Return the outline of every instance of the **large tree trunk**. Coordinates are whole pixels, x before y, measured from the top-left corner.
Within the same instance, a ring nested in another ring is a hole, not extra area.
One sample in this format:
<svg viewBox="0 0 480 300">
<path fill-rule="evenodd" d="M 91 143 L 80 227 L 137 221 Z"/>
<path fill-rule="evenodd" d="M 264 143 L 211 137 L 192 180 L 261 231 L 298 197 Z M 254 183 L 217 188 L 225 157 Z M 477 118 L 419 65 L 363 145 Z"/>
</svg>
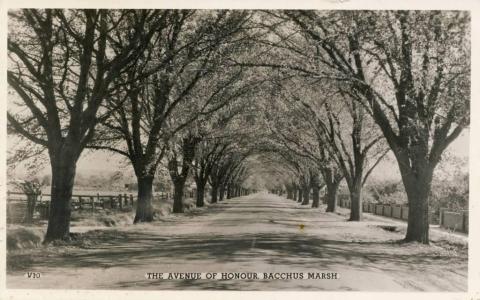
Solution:
<svg viewBox="0 0 480 300">
<path fill-rule="evenodd" d="M 429 218 L 428 201 L 430 193 L 433 172 L 433 168 L 425 164 L 425 166 L 416 166 L 418 171 L 414 173 L 402 171 L 402 177 L 408 200 L 409 209 L 407 233 L 405 239 L 408 242 L 414 241 L 426 244 L 429 244 Z"/>
<path fill-rule="evenodd" d="M 218 185 L 214 185 L 216 184 L 212 185 L 211 194 L 211 203 L 217 203 L 218 199 Z"/>
<path fill-rule="evenodd" d="M 310 187 L 309 185 L 305 185 L 303 188 L 303 198 L 302 205 L 307 205 L 309 204 L 310 196 Z"/>
<path fill-rule="evenodd" d="M 319 188 L 319 179 L 318 174 L 313 174 L 311 177 L 312 196 L 312 208 L 318 208 L 319 206 L 320 199 Z"/>
<path fill-rule="evenodd" d="M 319 186 L 315 184 L 312 188 L 312 208 L 317 208 L 319 207 L 320 199 L 320 191 Z"/>
<path fill-rule="evenodd" d="M 293 188 L 293 200 L 296 201 L 297 201 L 297 189 L 295 185 Z"/>
<path fill-rule="evenodd" d="M 223 201 L 225 197 L 225 185 L 223 184 L 221 184 L 219 190 L 219 201 Z"/>
<path fill-rule="evenodd" d="M 183 203 L 184 191 L 185 184 L 186 180 L 180 178 L 174 182 L 174 194 L 173 213 L 183 213 L 184 211 Z"/>
<path fill-rule="evenodd" d="M 428 201 L 430 186 L 419 186 L 416 188 L 407 189 L 408 201 L 409 205 L 409 209 L 407 233 L 405 238 L 406 242 L 415 241 L 422 243 L 427 244 L 429 243 L 429 218 Z"/>
<path fill-rule="evenodd" d="M 286 186 L 287 194 L 287 199 L 291 200 L 292 198 L 293 200 L 292 189 L 289 185 L 287 188 Z"/>
<path fill-rule="evenodd" d="M 331 183 L 333 182 L 327 182 L 326 186 L 327 192 L 326 194 L 327 204 L 326 212 L 334 212 L 336 211 L 337 201 L 337 195 L 339 184 L 339 182 Z"/>
<path fill-rule="evenodd" d="M 362 219 L 362 199 L 361 195 L 362 187 L 362 178 L 356 178 L 349 187 L 350 191 L 350 216 L 349 221 L 361 221 Z"/>
<path fill-rule="evenodd" d="M 303 189 L 299 188 L 298 191 L 298 197 L 297 202 L 300 203 L 302 202 L 303 198 Z"/>
<path fill-rule="evenodd" d="M 152 203 L 153 193 L 152 194 L 153 189 L 153 185 L 154 175 L 149 175 L 147 176 L 143 176 L 137 177 L 138 188 L 136 214 L 134 220 L 134 224 L 141 222 L 153 222 L 153 207 Z"/>
<path fill-rule="evenodd" d="M 51 198 L 50 205 L 50 210 L 47 231 L 44 242 L 49 242 L 55 240 L 68 240 L 70 236 L 71 201 L 76 171 L 76 159 L 64 156 L 57 158 L 51 156 L 52 172 Z"/>
<path fill-rule="evenodd" d="M 199 181 L 196 181 L 197 192 L 196 199 L 196 206 L 199 207 L 203 207 L 204 205 L 205 189 L 206 181 L 204 182 L 200 181 L 202 180 L 197 180 Z"/>
</svg>

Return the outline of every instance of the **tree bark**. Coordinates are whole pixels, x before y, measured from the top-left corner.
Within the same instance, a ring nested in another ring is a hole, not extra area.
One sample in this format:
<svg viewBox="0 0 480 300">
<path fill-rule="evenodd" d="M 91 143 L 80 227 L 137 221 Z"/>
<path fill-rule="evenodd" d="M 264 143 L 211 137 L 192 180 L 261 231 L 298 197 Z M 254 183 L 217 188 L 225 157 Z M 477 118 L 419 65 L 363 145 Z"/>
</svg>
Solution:
<svg viewBox="0 0 480 300">
<path fill-rule="evenodd" d="M 204 182 L 200 181 L 196 181 L 197 192 L 196 199 L 196 206 L 199 207 L 203 207 L 204 205 L 205 189 L 206 181 Z"/>
<path fill-rule="evenodd" d="M 312 175 L 311 173 L 311 178 L 312 198 L 312 208 L 317 208 L 319 207 L 320 197 L 319 192 L 320 186 L 319 188 L 320 183 L 319 181 L 319 177 L 318 173 L 314 173 Z"/>
<path fill-rule="evenodd" d="M 302 205 L 307 205 L 309 204 L 310 196 L 310 187 L 309 185 L 305 185 L 303 188 L 303 198 Z"/>
<path fill-rule="evenodd" d="M 297 189 L 294 185 L 293 192 L 293 200 L 296 201 L 297 201 Z"/>
<path fill-rule="evenodd" d="M 225 185 L 221 184 L 219 190 L 219 201 L 223 201 L 225 197 Z"/>
<path fill-rule="evenodd" d="M 339 184 L 341 182 L 337 182 L 331 183 L 333 182 L 327 182 L 326 186 L 327 192 L 326 196 L 327 200 L 327 205 L 326 212 L 334 212 L 336 211 L 337 201 L 337 195 Z"/>
<path fill-rule="evenodd" d="M 418 171 L 416 172 L 401 172 L 408 200 L 409 209 L 407 233 L 405 239 L 408 242 L 414 241 L 426 244 L 429 244 L 429 214 L 428 201 L 430 194 L 433 173 L 433 169 L 425 164 L 422 166 L 416 166 Z"/>
<path fill-rule="evenodd" d="M 153 221 L 153 207 L 152 203 L 153 193 L 152 194 L 153 188 L 153 183 L 154 175 L 150 176 L 143 176 L 137 177 L 138 188 L 136 214 L 134 220 L 134 224 L 141 222 L 149 222 Z"/>
<path fill-rule="evenodd" d="M 361 196 L 362 188 L 362 179 L 361 177 L 359 178 L 355 178 L 354 181 L 350 187 L 349 185 L 350 193 L 350 216 L 349 221 L 361 221 L 362 219 L 362 194 Z"/>
<path fill-rule="evenodd" d="M 287 199 L 289 199 L 289 200 L 293 199 L 292 188 L 290 187 L 288 187 L 286 188 L 287 192 Z"/>
<path fill-rule="evenodd" d="M 300 203 L 302 202 L 303 198 L 303 189 L 299 188 L 298 191 L 298 197 L 297 202 Z"/>
<path fill-rule="evenodd" d="M 73 190 L 76 168 L 76 159 L 65 155 L 57 157 L 51 157 L 52 167 L 52 178 L 51 195 L 49 219 L 46 236 L 43 242 L 47 243 L 54 240 L 70 240 L 70 234 L 71 200 Z"/>
<path fill-rule="evenodd" d="M 312 188 L 312 208 L 317 208 L 319 207 L 320 199 L 320 191 L 319 186 L 315 184 Z"/>
<path fill-rule="evenodd" d="M 216 184 L 212 185 L 211 194 L 211 203 L 217 203 L 218 199 L 218 185 L 214 185 Z"/>
<path fill-rule="evenodd" d="M 185 182 L 187 181 L 182 178 L 178 178 L 174 183 L 174 194 L 173 213 L 183 213 L 184 211 L 183 202 L 184 192 Z"/>
</svg>

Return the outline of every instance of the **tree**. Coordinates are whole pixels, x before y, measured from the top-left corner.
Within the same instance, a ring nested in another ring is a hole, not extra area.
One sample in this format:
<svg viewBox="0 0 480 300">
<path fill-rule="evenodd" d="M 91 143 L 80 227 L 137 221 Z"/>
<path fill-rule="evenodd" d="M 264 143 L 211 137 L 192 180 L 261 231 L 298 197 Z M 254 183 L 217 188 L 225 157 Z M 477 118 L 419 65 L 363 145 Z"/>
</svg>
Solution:
<svg viewBox="0 0 480 300">
<path fill-rule="evenodd" d="M 196 153 L 196 157 L 194 161 L 193 167 L 194 173 L 194 178 L 197 188 L 197 192 L 196 207 L 204 207 L 205 188 L 209 178 L 214 166 L 222 156 L 227 149 L 228 145 L 224 143 L 220 140 L 203 140 L 198 146 Z"/>
<path fill-rule="evenodd" d="M 215 164 L 233 142 L 234 138 L 239 139 L 241 134 L 245 134 L 242 122 L 242 115 L 249 112 L 252 97 L 257 89 L 262 83 L 255 74 L 248 73 L 242 68 L 231 68 L 227 67 L 216 73 L 221 77 L 216 76 L 203 82 L 200 91 L 211 90 L 215 86 L 220 86 L 209 98 L 216 98 L 214 109 L 210 109 L 208 114 L 199 115 L 197 119 L 188 125 L 187 130 L 195 131 L 195 146 L 193 149 L 194 153 L 199 153 L 189 162 L 193 167 L 194 173 L 194 177 L 197 187 L 197 206 L 203 206 L 205 186 Z M 179 203 L 181 198 L 180 187 L 174 181 L 174 185 L 178 187 L 179 197 L 175 198 Z M 195 105 L 191 105 L 189 109 L 195 111 L 200 111 Z M 202 98 L 202 93 L 196 93 L 195 98 Z M 176 116 L 175 121 L 182 119 L 182 116 Z M 208 149 L 208 144 L 213 144 L 213 149 Z M 175 200 L 174 202 L 174 212 L 182 212 L 175 208 Z M 189 154 L 185 153 L 182 156 L 190 158 Z M 177 175 L 171 179 L 179 178 Z M 197 151 L 198 145 L 201 151 Z M 172 159 L 176 160 L 176 154 Z M 195 103 L 202 103 L 202 101 L 198 101 Z M 176 204 L 179 209 L 180 204 Z M 208 94 L 204 96 L 208 98 Z"/>
<path fill-rule="evenodd" d="M 211 203 L 215 203 L 218 201 L 223 201 L 225 198 L 225 194 L 228 184 L 245 162 L 248 157 L 252 155 L 253 149 L 249 147 L 249 145 L 242 144 L 242 140 L 239 143 L 229 148 L 229 151 L 223 151 L 219 159 L 214 165 L 211 171 L 209 179 L 209 183 L 211 187 Z"/>
<path fill-rule="evenodd" d="M 243 106 L 240 111 L 232 111 L 228 114 L 223 116 L 220 122 L 215 125 L 209 137 L 205 137 L 200 144 L 197 153 L 194 165 L 194 176 L 197 186 L 197 206 L 203 206 L 204 192 L 206 183 L 209 182 L 212 189 L 212 203 L 216 202 L 220 193 L 220 199 L 223 200 L 222 193 L 225 193 L 225 186 L 232 188 L 234 184 L 238 190 L 241 183 L 235 181 L 243 181 L 245 173 L 240 163 L 237 168 L 233 167 L 234 163 L 230 156 L 242 153 L 248 146 L 248 140 L 254 135 L 251 129 L 243 123 L 242 114 L 249 111 L 245 109 L 245 103 L 239 103 Z M 240 116 L 240 120 L 235 118 Z"/>
<path fill-rule="evenodd" d="M 152 192 L 152 185 L 156 169 L 168 151 L 167 146 L 170 139 L 187 128 L 200 117 L 210 114 L 225 105 L 228 99 L 221 99 L 223 92 L 238 78 L 239 68 L 225 74 L 226 63 L 231 53 L 242 50 L 241 40 L 244 25 L 248 18 L 248 13 L 237 11 L 213 11 L 167 10 L 162 12 L 166 21 L 157 33 L 141 61 L 135 68 L 131 68 L 126 77 L 123 91 L 110 99 L 109 106 L 118 108 L 114 114 L 102 124 L 104 134 L 90 146 L 95 149 L 102 149 L 112 151 L 127 157 L 132 163 L 139 186 L 137 209 L 134 223 L 153 221 Z M 141 74 L 149 74 L 142 82 L 131 80 L 130 78 L 144 77 Z M 206 83 L 216 83 L 206 89 Z M 126 105 L 118 104 L 126 101 Z"/>
<path fill-rule="evenodd" d="M 41 193 L 42 184 L 38 180 L 34 179 L 35 180 L 26 180 L 15 184 L 24 192 L 27 197 L 27 209 L 25 215 L 24 222 L 27 224 L 32 224 L 33 222 L 34 214 L 37 200 L 40 195 L 41 197 Z"/>
<path fill-rule="evenodd" d="M 210 174 L 209 182 L 212 189 L 211 193 L 212 193 L 211 203 L 215 203 L 218 201 L 223 201 L 225 198 L 225 193 L 226 185 L 232 173 L 238 168 L 239 168 L 248 155 L 241 154 L 237 152 L 224 152 L 222 156 L 219 161 L 215 163 Z"/>
<path fill-rule="evenodd" d="M 344 82 L 352 88 L 351 95 L 364 106 L 380 128 L 397 161 L 408 198 L 409 214 L 406 241 L 429 242 L 428 203 L 433 173 L 444 151 L 469 123 L 470 59 L 469 16 L 467 12 L 424 11 L 338 12 L 288 11 L 287 15 L 317 49 L 316 56 L 322 63 L 322 71 L 310 69 L 306 71 L 313 76 Z"/>
<path fill-rule="evenodd" d="M 8 36 L 8 51 L 9 63 L 7 75 L 9 85 L 20 99 L 7 112 L 9 130 L 47 149 L 50 159 L 52 174 L 52 183 L 49 221 L 45 241 L 69 238 L 69 230 L 71 210 L 70 204 L 76 169 L 76 163 L 83 150 L 93 137 L 97 123 L 108 116 L 112 111 L 102 108 L 103 100 L 114 92 L 116 79 L 133 64 L 157 28 L 157 13 L 153 11 L 113 10 L 41 10 L 26 9 L 9 12 L 10 29 Z M 124 41 L 119 50 L 117 40 L 120 35 Z M 12 112 L 18 107 L 17 113 Z"/>
<path fill-rule="evenodd" d="M 382 136 L 372 121 L 364 111 L 362 106 L 345 95 L 341 88 L 323 84 L 321 96 L 316 93 L 313 99 L 303 92 L 300 96 L 290 95 L 293 99 L 304 107 L 306 116 L 305 122 L 309 123 L 318 140 L 318 144 L 325 148 L 319 150 L 321 156 L 325 156 L 325 150 L 344 176 L 350 193 L 351 205 L 350 221 L 360 221 L 362 208 L 361 190 L 364 184 L 374 169 L 389 151 L 382 143 Z M 318 154 L 306 149 L 307 152 L 321 163 L 324 157 L 318 157 Z"/>
<path fill-rule="evenodd" d="M 183 196 L 185 183 L 195 156 L 195 148 L 200 139 L 191 133 L 190 132 L 183 138 L 181 143 L 173 146 L 171 150 L 171 157 L 168 162 L 168 167 L 171 178 L 174 185 L 174 194 L 173 213 L 183 213 Z M 176 149 L 177 145 L 181 147 L 180 149 Z"/>
<path fill-rule="evenodd" d="M 308 204 L 309 194 L 310 190 L 313 186 L 311 180 L 315 173 L 315 169 L 311 167 L 311 160 L 304 154 L 289 143 L 290 142 L 282 138 L 283 136 L 269 127 L 271 134 L 263 140 L 257 150 L 262 154 L 261 159 L 262 163 L 275 171 L 273 173 L 277 177 L 283 177 L 279 174 L 285 174 L 282 176 L 291 176 L 287 181 L 294 191 L 294 200 L 299 203 Z M 283 166 L 280 170 L 275 170 L 276 165 Z M 294 130 L 292 134 L 297 134 L 299 131 Z M 276 128 L 282 128 L 279 122 Z M 316 184 L 316 178 L 313 178 L 313 184 Z M 319 199 L 314 199 L 314 202 L 319 201 Z M 275 111 L 272 115 L 278 115 Z M 283 173 L 279 171 L 283 169 Z M 319 195 L 315 193 L 313 195 Z"/>
</svg>

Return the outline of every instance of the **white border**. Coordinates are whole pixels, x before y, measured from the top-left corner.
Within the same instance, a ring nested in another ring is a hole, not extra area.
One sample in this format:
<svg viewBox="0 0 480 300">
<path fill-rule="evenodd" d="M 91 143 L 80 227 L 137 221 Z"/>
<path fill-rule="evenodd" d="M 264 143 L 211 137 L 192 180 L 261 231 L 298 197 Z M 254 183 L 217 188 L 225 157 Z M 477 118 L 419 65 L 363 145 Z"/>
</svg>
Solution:
<svg viewBox="0 0 480 300">
<path fill-rule="evenodd" d="M 438 300 L 447 299 L 480 299 L 480 209 L 477 201 L 480 196 L 480 142 L 478 141 L 480 120 L 474 116 L 480 116 L 480 70 L 480 1 L 476 0 L 415 0 L 388 1 L 384 0 L 354 0 L 319 0 L 315 1 L 299 0 L 207 0 L 199 1 L 179 0 L 175 1 L 121 0 L 114 1 L 76 0 L 0 0 L 0 71 L 0 110 L 2 114 L 0 125 L 0 182 L 0 255 L 0 299 L 46 299 L 51 300 L 62 299 L 103 299 L 107 298 L 125 299 L 133 297 L 143 299 L 186 299 L 190 298 L 201 299 L 243 299 L 247 298 L 270 299 L 285 299 L 292 297 L 302 297 L 302 299 L 318 299 L 318 297 L 333 299 L 384 299 L 395 298 L 402 299 L 406 296 L 410 299 L 430 298 Z M 469 264 L 468 293 L 435 293 L 347 292 L 274 292 L 180 291 L 70 290 L 6 290 L 5 256 L 6 224 L 5 200 L 6 166 L 6 101 L 7 91 L 6 68 L 7 64 L 6 49 L 6 33 L 7 25 L 6 14 L 8 8 L 193 8 L 202 9 L 217 8 L 250 9 L 368 9 L 376 10 L 383 9 L 452 10 L 470 10 L 472 19 L 472 83 L 470 141 L 470 203 Z"/>
</svg>

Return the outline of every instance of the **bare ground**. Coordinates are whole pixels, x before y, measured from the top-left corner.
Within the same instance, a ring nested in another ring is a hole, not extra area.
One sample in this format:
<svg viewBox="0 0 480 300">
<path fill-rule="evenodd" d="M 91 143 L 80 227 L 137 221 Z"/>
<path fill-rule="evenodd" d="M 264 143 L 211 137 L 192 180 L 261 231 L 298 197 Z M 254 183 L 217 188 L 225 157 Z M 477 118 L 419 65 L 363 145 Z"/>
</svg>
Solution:
<svg viewBox="0 0 480 300">
<path fill-rule="evenodd" d="M 190 289 L 227 290 L 348 290 L 371 291 L 467 291 L 467 238 L 449 237 L 432 231 L 433 243 L 429 246 L 412 243 L 405 244 L 400 242 L 404 235 L 404 228 L 397 222 L 386 219 L 368 218 L 362 222 L 348 222 L 342 214 L 324 213 L 324 207 L 313 209 L 276 196 L 262 193 L 229 200 L 210 207 L 183 215 L 171 215 L 151 224 L 133 225 L 92 231 L 78 235 L 78 240 L 69 245 L 48 246 L 35 249 L 10 251 L 7 258 L 7 288 L 116 289 L 147 289 L 180 290 Z M 148 272 L 337 272 L 340 278 L 336 280 L 148 280 L 144 276 Z M 29 279 L 24 275 L 28 272 L 41 272 L 41 279 Z M 380 226 L 394 225 L 397 231 L 387 231 Z"/>
</svg>

